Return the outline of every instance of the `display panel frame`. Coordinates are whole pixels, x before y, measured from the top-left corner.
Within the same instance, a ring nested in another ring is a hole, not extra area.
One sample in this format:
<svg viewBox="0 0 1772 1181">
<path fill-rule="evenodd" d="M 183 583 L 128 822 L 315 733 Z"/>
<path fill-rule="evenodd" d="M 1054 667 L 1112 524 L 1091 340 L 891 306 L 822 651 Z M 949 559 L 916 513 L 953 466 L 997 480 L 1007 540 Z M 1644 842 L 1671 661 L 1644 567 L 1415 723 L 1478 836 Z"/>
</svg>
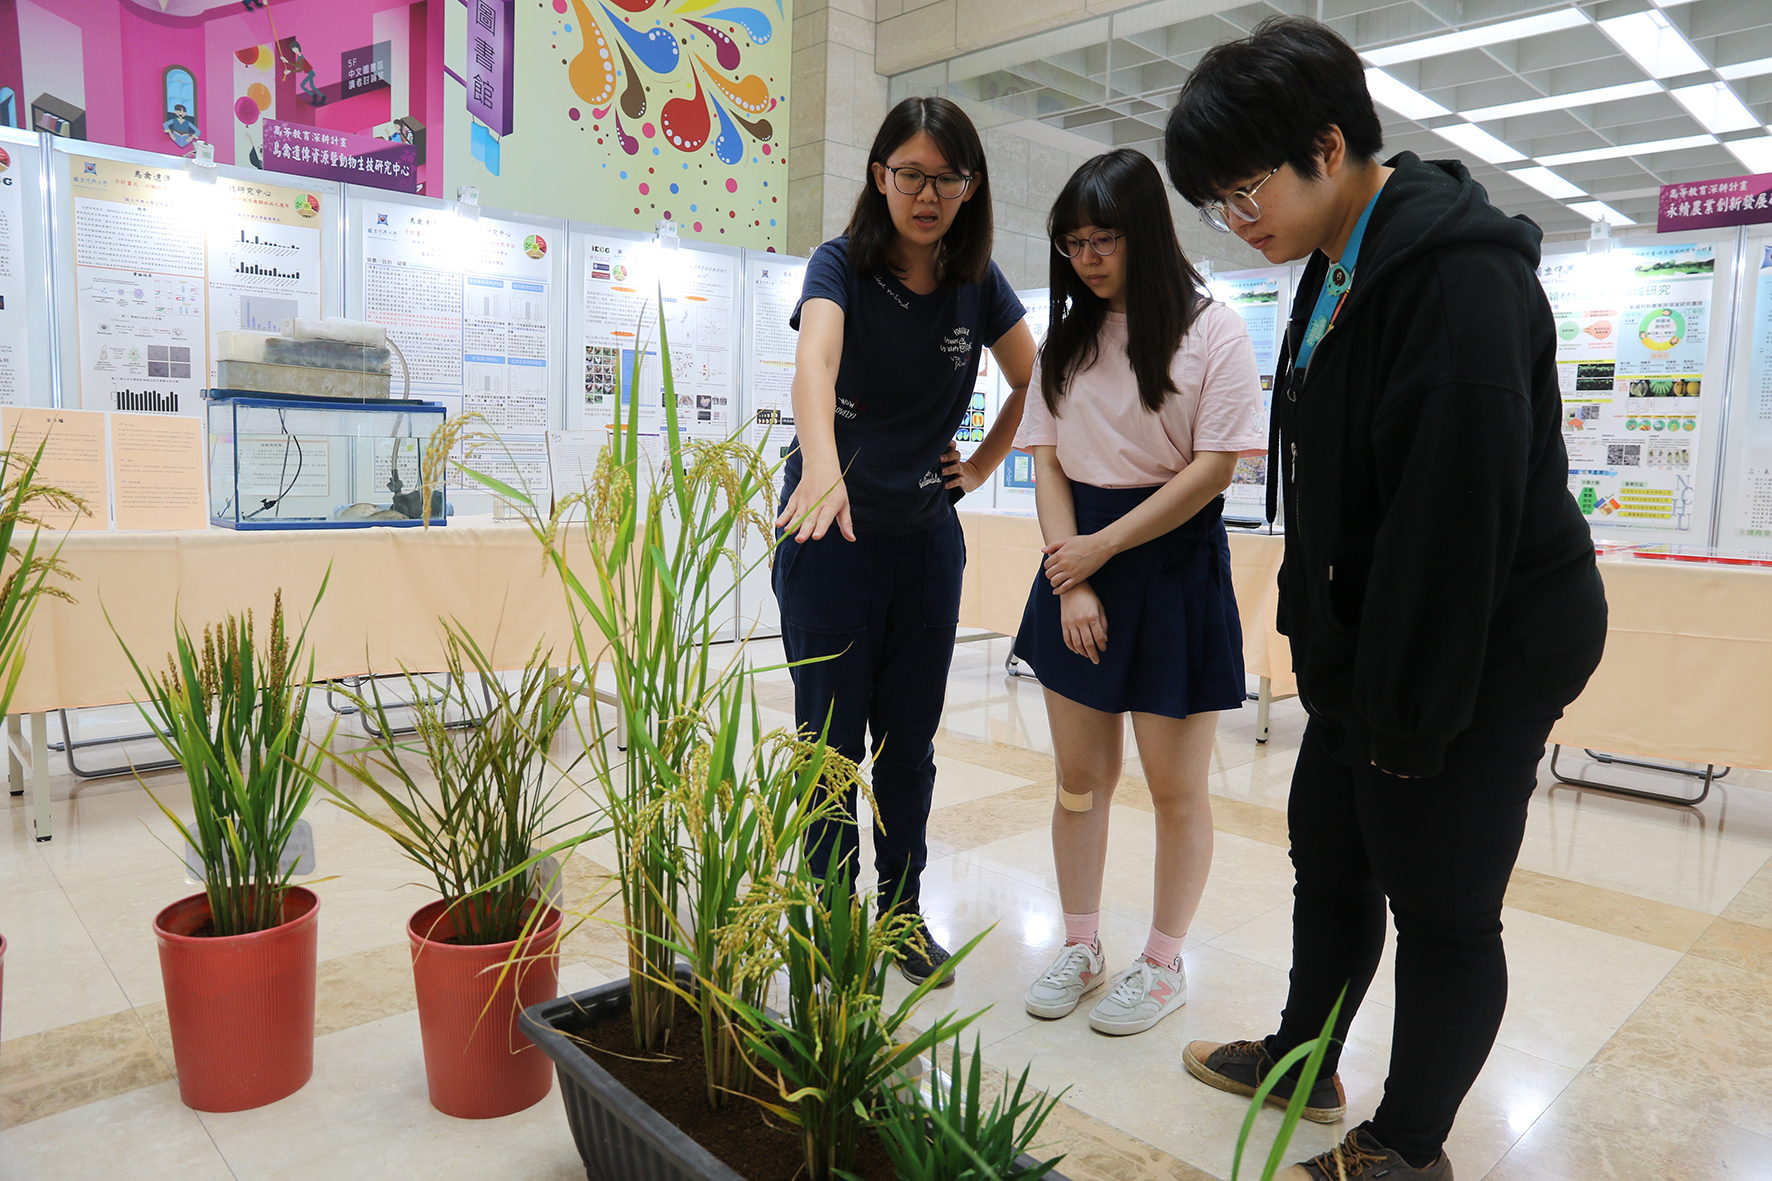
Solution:
<svg viewBox="0 0 1772 1181">
<path fill-rule="evenodd" d="M 55 272 L 54 332 L 47 337 L 55 351 L 55 406 L 108 411 L 113 406 L 95 401 L 98 392 L 84 389 L 77 288 L 80 265 L 75 236 L 74 187 L 70 171 L 74 157 L 155 169 L 186 179 L 170 183 L 205 186 L 222 179 L 244 183 L 260 183 L 320 194 L 322 207 L 316 217 L 320 234 L 321 281 L 319 287 L 320 315 L 338 315 L 343 302 L 348 250 L 343 226 L 344 185 L 337 182 L 228 164 L 201 166 L 181 157 L 53 136 L 42 134 L 40 160 L 49 219 L 46 235 Z M 207 312 L 210 297 L 205 280 L 205 360 L 201 387 L 209 386 L 208 350 L 214 337 Z M 201 416 L 201 403 L 179 408 L 180 413 Z"/>
<path fill-rule="evenodd" d="M 542 231 L 554 238 L 548 262 L 547 338 L 547 421 L 536 431 L 505 432 L 512 438 L 536 449 L 542 478 L 546 479 L 545 440 L 547 430 L 561 429 L 565 421 L 565 374 L 569 357 L 565 348 L 570 326 L 562 321 L 570 315 L 568 298 L 570 236 L 565 220 L 370 187 L 348 184 L 344 186 L 342 238 L 347 245 L 347 271 L 344 281 L 344 315 L 356 319 L 368 319 L 366 304 L 367 265 L 365 251 L 360 248 L 371 204 L 421 210 L 464 222 L 490 219 Z M 496 497 L 467 484 L 458 487 L 452 477 L 449 496 L 452 507 L 469 516 L 495 512 Z M 413 382 L 413 395 L 441 401 L 456 413 L 465 408 L 466 394 L 443 391 L 432 383 Z M 547 488 L 537 486 L 531 490 L 545 497 Z"/>
<path fill-rule="evenodd" d="M 1569 451 L 1569 486 L 1597 541 L 1630 544 L 1712 544 L 1722 475 L 1735 333 L 1740 232 L 1731 228 L 1670 235 L 1640 234 L 1614 236 L 1608 248 L 1592 251 L 1585 240 L 1547 245 L 1538 272 L 1557 319 L 1560 385 L 1577 384 L 1564 395 L 1564 438 Z M 1703 354 L 1680 347 L 1693 333 L 1695 312 L 1704 316 Z M 1707 250 L 1711 267 L 1708 287 L 1682 269 L 1702 264 Z M 1612 386 L 1581 398 L 1581 381 Z M 1699 380 L 1698 394 L 1666 393 L 1690 388 L 1690 377 Z M 1670 524 L 1655 524 L 1664 506 Z"/>
<path fill-rule="evenodd" d="M 42 407 L 59 407 L 58 390 L 59 352 L 56 345 L 59 327 L 54 314 L 58 286 L 51 255 L 52 230 L 51 207 L 44 159 L 46 134 L 0 126 L 0 144 L 11 159 L 3 178 L 19 193 L 19 224 L 12 229 L 18 243 L 14 283 L 22 294 L 24 323 L 23 360 L 17 375 L 21 388 L 0 404 Z"/>
</svg>

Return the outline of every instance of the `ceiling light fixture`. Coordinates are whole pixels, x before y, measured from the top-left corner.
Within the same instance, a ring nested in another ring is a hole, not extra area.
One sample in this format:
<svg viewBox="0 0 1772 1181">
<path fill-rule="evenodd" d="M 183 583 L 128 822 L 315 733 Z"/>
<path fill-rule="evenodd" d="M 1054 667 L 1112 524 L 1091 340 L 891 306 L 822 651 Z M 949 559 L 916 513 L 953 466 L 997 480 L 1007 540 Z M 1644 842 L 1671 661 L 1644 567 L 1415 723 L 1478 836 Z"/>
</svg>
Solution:
<svg viewBox="0 0 1772 1181">
<path fill-rule="evenodd" d="M 1486 107 L 1459 112 L 1472 122 L 1484 122 L 1555 111 L 1662 93 L 1664 88 L 1655 81 L 1644 81 Z"/>
<path fill-rule="evenodd" d="M 1635 220 L 1625 215 L 1603 202 L 1595 200 L 1568 203 L 1568 207 L 1595 222 L 1603 221 L 1610 225 L 1633 225 L 1638 224 Z"/>
<path fill-rule="evenodd" d="M 1369 94 L 1373 100 L 1402 116 L 1417 121 L 1451 114 L 1450 110 L 1382 70 L 1374 68 L 1364 71 Z"/>
<path fill-rule="evenodd" d="M 1432 57 L 1543 34 L 1587 24 L 1590 19 L 1579 8 L 1570 8 L 1364 51 L 1361 56 L 1371 65 L 1382 66 Z"/>
<path fill-rule="evenodd" d="M 1539 163 L 1552 166 L 1647 155 L 1717 144 L 1716 136 L 1702 135 L 1622 145 L 1539 157 Z"/>
<path fill-rule="evenodd" d="M 1663 78 L 1709 70 L 1709 65 L 1697 52 L 1683 34 L 1658 10 L 1653 9 L 1596 22 L 1650 77 Z"/>
<path fill-rule="evenodd" d="M 1772 73 L 1772 56 L 1749 61 L 1716 67 L 1716 73 L 1724 79 L 1731 80 L 1759 76 Z"/>
<path fill-rule="evenodd" d="M 1673 89 L 1669 92 L 1692 116 L 1700 124 L 1713 133 L 1755 129 L 1762 125 L 1725 82 L 1712 82 Z"/>
<path fill-rule="evenodd" d="M 1587 196 L 1586 192 L 1550 169 L 1540 165 L 1512 171 L 1506 174 L 1552 198 L 1562 200 Z"/>
<path fill-rule="evenodd" d="M 1726 142 L 1724 146 L 1745 166 L 1754 173 L 1772 173 L 1772 136 L 1757 137 Z"/>
<path fill-rule="evenodd" d="M 1434 133 L 1450 141 L 1467 152 L 1491 164 L 1500 164 L 1527 159 L 1526 155 L 1489 133 L 1469 123 L 1460 123 L 1432 129 Z"/>
</svg>

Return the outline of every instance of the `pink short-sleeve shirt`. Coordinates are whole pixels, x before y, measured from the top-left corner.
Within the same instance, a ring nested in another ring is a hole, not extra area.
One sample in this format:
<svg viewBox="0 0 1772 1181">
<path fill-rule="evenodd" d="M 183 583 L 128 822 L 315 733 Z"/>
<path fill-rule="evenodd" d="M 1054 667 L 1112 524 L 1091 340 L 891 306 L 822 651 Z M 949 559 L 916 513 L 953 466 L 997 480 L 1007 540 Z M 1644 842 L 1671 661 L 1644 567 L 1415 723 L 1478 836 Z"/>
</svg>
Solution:
<svg viewBox="0 0 1772 1181">
<path fill-rule="evenodd" d="M 1041 392 L 1041 366 L 1036 360 L 1015 445 L 1022 449 L 1054 444 L 1060 465 L 1071 480 L 1103 487 L 1139 487 L 1165 483 L 1189 464 L 1197 451 L 1236 452 L 1245 457 L 1266 454 L 1267 434 L 1263 420 L 1261 381 L 1253 348 L 1242 319 L 1223 303 L 1203 304 L 1175 355 L 1170 372 L 1179 394 L 1170 394 L 1156 414 L 1143 407 L 1126 353 L 1127 329 L 1125 314 L 1107 314 L 1096 361 L 1073 378 L 1055 419 Z"/>
</svg>

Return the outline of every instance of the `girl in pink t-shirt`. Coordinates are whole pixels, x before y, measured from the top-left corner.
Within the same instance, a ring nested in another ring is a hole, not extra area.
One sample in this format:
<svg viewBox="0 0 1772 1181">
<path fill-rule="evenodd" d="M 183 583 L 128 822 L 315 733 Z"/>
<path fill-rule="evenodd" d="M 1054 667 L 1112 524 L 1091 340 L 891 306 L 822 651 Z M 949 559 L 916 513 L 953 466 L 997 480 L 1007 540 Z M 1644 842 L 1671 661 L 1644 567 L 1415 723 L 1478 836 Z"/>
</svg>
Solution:
<svg viewBox="0 0 1772 1181">
<path fill-rule="evenodd" d="M 1260 381 L 1253 349 L 1240 317 L 1201 294 L 1199 277 L 1180 251 L 1160 175 L 1147 156 L 1125 149 L 1092 158 L 1069 179 L 1052 212 L 1051 323 L 1036 364 L 1016 444 L 1035 457 L 1036 496 L 1047 556 L 1032 588 L 1014 648 L 1043 686 L 1057 766 L 1053 843 L 1066 929 L 1066 944 L 1026 996 L 1028 1012 L 1058 1019 L 1102 985 L 1111 986 L 1089 1014 L 1092 1027 L 1109 1035 L 1142 1033 L 1186 1002 L 1182 945 L 1204 889 L 1214 844 L 1207 781 L 1218 711 L 1239 708 L 1246 696 L 1240 625 L 1232 588 L 1221 496 L 1240 456 L 1264 454 Z M 1111 798 L 1121 773 L 1123 716 L 1129 713 L 1156 812 L 1154 916 L 1142 954 L 1109 980 L 1098 934 Z"/>
</svg>

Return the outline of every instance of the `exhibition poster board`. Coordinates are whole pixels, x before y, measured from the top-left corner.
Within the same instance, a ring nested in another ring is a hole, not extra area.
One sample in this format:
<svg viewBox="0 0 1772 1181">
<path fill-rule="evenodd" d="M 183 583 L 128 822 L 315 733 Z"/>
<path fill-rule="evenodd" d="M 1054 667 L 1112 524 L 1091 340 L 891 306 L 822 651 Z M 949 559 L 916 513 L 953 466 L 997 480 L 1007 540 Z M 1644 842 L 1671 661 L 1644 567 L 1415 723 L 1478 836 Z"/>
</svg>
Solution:
<svg viewBox="0 0 1772 1181">
<path fill-rule="evenodd" d="M 993 476 L 994 508 L 999 511 L 1036 513 L 1033 458 L 1029 453 L 1012 449 Z M 1026 320 L 1037 347 L 1043 340 L 1049 326 L 1051 302 L 1049 288 L 1020 290 L 1016 293 L 1026 310 Z M 1028 397 L 1038 396 L 1037 390 L 1029 389 Z"/>
<path fill-rule="evenodd" d="M 1736 234 L 1644 238 L 1622 239 L 1605 252 L 1547 253 L 1538 271 L 1557 325 L 1557 369 L 1563 404 L 1563 431 L 1569 457 L 1569 488 L 1598 538 L 1636 542 L 1705 543 L 1709 538 L 1724 406 Z"/>
<path fill-rule="evenodd" d="M 1229 306 L 1244 322 L 1254 350 L 1262 388 L 1261 421 L 1264 431 L 1269 420 L 1274 381 L 1292 303 L 1293 289 L 1292 269 L 1288 267 L 1250 269 L 1213 275 L 1207 286 L 1213 298 Z M 1268 462 L 1265 456 L 1239 459 L 1225 494 L 1227 516 L 1265 519 Z"/>
<path fill-rule="evenodd" d="M 751 443 L 764 450 L 765 458 L 775 464 L 787 458 L 794 436 L 794 416 L 791 396 L 798 336 L 788 322 L 799 300 L 808 263 L 807 259 L 747 250 L 745 258 L 745 284 L 746 372 L 750 398 Z"/>
<path fill-rule="evenodd" d="M 1772 552 L 1772 231 L 1757 227 L 1745 232 L 1741 252 L 1744 262 L 1737 315 L 1733 373 L 1715 545 L 1722 551 Z"/>
<path fill-rule="evenodd" d="M 340 185 L 235 168 L 202 169 L 170 157 L 83 145 L 75 152 L 57 145 L 51 175 L 55 196 L 58 279 L 72 285 L 60 298 L 63 402 L 76 387 L 81 408 L 201 415 L 201 392 L 213 384 L 216 337 L 228 330 L 277 331 L 286 319 L 330 314 L 334 307 L 327 259 L 334 256 Z"/>
<path fill-rule="evenodd" d="M 47 346 L 52 302 L 49 258 L 40 180 L 42 154 L 36 135 L 0 127 L 0 406 L 51 405 L 52 351 Z"/>
<path fill-rule="evenodd" d="M 484 421 L 475 428 L 497 438 L 479 440 L 473 451 L 473 467 L 545 503 L 548 480 L 546 432 L 559 421 L 555 408 L 563 334 L 561 287 L 563 226 L 558 222 L 503 212 L 480 211 L 445 202 L 352 187 L 347 205 L 352 244 L 352 302 L 358 317 L 384 326 L 410 368 L 413 395 L 445 404 L 452 414 L 478 413 Z M 473 493 L 481 487 L 452 469 L 449 487 Z M 394 392 L 403 389 L 400 362 L 394 361 Z"/>
<path fill-rule="evenodd" d="M 794 444 L 795 427 L 791 393 L 795 370 L 798 333 L 789 326 L 789 318 L 800 297 L 808 260 L 764 251 L 746 250 L 744 274 L 744 362 L 745 412 L 750 425 L 750 442 L 777 471 L 776 490 L 779 502 L 780 470 Z M 746 537 L 741 547 L 746 572 L 740 584 L 738 594 L 740 634 L 764 637 L 780 633 L 779 610 L 770 581 L 771 571 L 767 557 L 774 539 L 753 534 Z M 758 506 L 772 521 L 776 505 Z"/>
</svg>

